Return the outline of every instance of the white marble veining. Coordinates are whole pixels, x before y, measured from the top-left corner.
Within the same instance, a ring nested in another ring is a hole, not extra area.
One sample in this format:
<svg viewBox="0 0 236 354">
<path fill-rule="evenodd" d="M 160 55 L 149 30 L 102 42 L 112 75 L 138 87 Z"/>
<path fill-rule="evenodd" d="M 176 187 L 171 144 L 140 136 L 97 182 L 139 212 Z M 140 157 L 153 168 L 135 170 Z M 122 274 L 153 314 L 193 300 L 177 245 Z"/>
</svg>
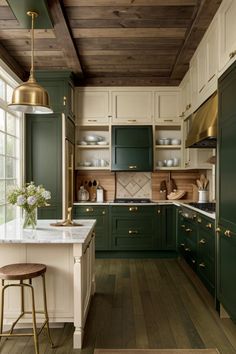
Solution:
<svg viewBox="0 0 236 354">
<path fill-rule="evenodd" d="M 89 234 L 96 224 L 96 220 L 73 220 L 83 226 L 69 227 L 62 227 L 50 226 L 51 223 L 55 223 L 57 220 L 38 220 L 37 227 L 35 230 L 26 230 L 22 228 L 22 219 L 16 219 L 7 223 L 0 225 L 0 243 L 28 243 L 35 244 L 39 243 L 48 244 L 54 243 L 59 244 L 80 244 L 84 243 Z"/>
</svg>

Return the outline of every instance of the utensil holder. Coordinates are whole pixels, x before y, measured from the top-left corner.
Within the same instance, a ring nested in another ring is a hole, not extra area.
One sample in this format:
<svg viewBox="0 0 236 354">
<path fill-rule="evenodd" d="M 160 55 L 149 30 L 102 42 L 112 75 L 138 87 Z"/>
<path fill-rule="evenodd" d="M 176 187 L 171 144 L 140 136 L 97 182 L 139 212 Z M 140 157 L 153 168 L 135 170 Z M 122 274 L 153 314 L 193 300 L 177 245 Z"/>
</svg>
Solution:
<svg viewBox="0 0 236 354">
<path fill-rule="evenodd" d="M 209 201 L 208 190 L 200 190 L 198 191 L 199 195 L 198 202 L 205 203 L 203 202 L 207 202 Z"/>
</svg>

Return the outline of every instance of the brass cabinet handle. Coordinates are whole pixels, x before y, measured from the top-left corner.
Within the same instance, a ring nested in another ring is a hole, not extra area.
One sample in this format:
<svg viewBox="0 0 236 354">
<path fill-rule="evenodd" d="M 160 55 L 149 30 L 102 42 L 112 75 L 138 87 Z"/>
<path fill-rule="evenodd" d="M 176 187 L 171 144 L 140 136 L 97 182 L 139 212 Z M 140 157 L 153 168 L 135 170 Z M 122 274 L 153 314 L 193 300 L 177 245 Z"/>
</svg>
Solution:
<svg viewBox="0 0 236 354">
<path fill-rule="evenodd" d="M 157 213 L 160 214 L 161 212 L 160 208 L 159 210 L 158 208 Z"/>
<path fill-rule="evenodd" d="M 230 238 L 231 236 L 232 238 L 232 234 L 230 230 L 226 230 L 224 233 L 225 236 Z"/>
<path fill-rule="evenodd" d="M 182 223 L 181 228 L 185 228 L 185 225 L 183 224 Z"/>
<path fill-rule="evenodd" d="M 136 230 L 130 230 L 128 231 L 129 235 L 138 234 L 138 231 Z"/>
<path fill-rule="evenodd" d="M 107 213 L 104 211 L 102 211 L 102 214 L 105 215 Z"/>
<path fill-rule="evenodd" d="M 232 59 L 236 54 L 236 50 L 230 53 L 229 54 L 229 58 Z"/>
<path fill-rule="evenodd" d="M 216 229 L 216 233 L 220 233 L 221 231 L 220 227 L 217 227 Z"/>
<path fill-rule="evenodd" d="M 187 247 L 185 249 L 186 252 L 191 252 L 191 249 Z"/>
<path fill-rule="evenodd" d="M 66 106 L 67 98 L 65 95 L 63 98 L 63 106 Z"/>
<path fill-rule="evenodd" d="M 129 165 L 128 168 L 131 169 L 137 169 L 137 166 L 135 165 Z"/>
<path fill-rule="evenodd" d="M 138 120 L 134 119 L 128 119 L 128 122 L 136 122 Z"/>
<path fill-rule="evenodd" d="M 191 231 L 192 233 L 192 229 L 188 228 L 186 229 L 185 230 L 185 231 L 190 233 Z"/>
<path fill-rule="evenodd" d="M 193 219 L 196 219 L 197 217 L 197 215 L 195 214 L 193 214 Z"/>
<path fill-rule="evenodd" d="M 164 119 L 165 122 L 173 122 L 173 119 Z"/>
<path fill-rule="evenodd" d="M 199 217 L 197 220 L 198 223 L 201 223 L 202 221 L 201 217 L 200 219 Z"/>
<path fill-rule="evenodd" d="M 181 247 L 185 247 L 185 244 L 183 243 L 180 244 Z"/>
<path fill-rule="evenodd" d="M 213 224 L 209 223 L 207 225 L 206 223 L 206 228 L 211 229 L 212 229 L 212 225 Z"/>
<path fill-rule="evenodd" d="M 97 122 L 97 119 L 88 119 L 89 122 Z"/>
<path fill-rule="evenodd" d="M 204 239 L 202 239 L 198 242 L 201 244 L 206 244 L 206 240 Z"/>
<path fill-rule="evenodd" d="M 191 260 L 193 264 L 197 263 L 195 262 L 197 261 L 193 259 Z"/>
<path fill-rule="evenodd" d="M 199 267 L 204 268 L 206 268 L 205 264 L 202 262 L 199 264 Z"/>
<path fill-rule="evenodd" d="M 138 207 L 134 206 L 136 207 L 129 207 L 129 211 L 131 212 L 139 210 L 138 209 Z"/>
<path fill-rule="evenodd" d="M 93 212 L 93 208 L 86 208 L 86 212 Z"/>
</svg>

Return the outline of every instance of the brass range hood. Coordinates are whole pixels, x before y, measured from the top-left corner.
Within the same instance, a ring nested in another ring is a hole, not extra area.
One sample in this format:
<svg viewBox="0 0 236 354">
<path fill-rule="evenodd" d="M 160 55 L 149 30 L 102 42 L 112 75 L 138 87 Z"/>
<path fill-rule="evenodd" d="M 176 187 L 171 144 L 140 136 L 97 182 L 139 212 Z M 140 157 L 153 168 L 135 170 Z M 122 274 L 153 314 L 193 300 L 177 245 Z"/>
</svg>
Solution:
<svg viewBox="0 0 236 354">
<path fill-rule="evenodd" d="M 216 148 L 217 128 L 218 103 L 218 96 L 216 92 L 193 114 L 192 121 L 187 138 L 185 144 L 186 148 Z"/>
</svg>

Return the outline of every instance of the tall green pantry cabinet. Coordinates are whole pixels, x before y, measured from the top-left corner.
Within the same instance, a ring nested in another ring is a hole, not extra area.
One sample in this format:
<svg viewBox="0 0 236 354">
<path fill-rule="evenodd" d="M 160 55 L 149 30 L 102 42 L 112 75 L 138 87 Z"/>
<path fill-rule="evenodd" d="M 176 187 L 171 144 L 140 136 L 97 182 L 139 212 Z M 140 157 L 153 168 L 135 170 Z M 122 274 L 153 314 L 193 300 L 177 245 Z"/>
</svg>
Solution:
<svg viewBox="0 0 236 354">
<path fill-rule="evenodd" d="M 73 97 L 73 80 L 70 72 L 51 72 L 39 71 L 36 73 L 37 81 L 49 92 L 50 103 L 54 113 L 45 115 L 31 114 L 26 116 L 26 182 L 34 181 L 36 185 L 43 184 L 45 188 L 51 192 L 52 197 L 50 201 L 50 206 L 38 209 L 38 217 L 41 219 L 57 219 L 62 218 L 63 208 L 63 194 L 64 170 L 63 166 L 64 160 L 64 150 L 66 134 L 70 134 L 70 142 L 74 140 L 74 120 Z"/>
<path fill-rule="evenodd" d="M 236 320 L 236 230 L 236 190 L 235 186 L 236 174 L 236 165 L 235 161 L 236 145 L 236 102 L 235 98 L 236 86 L 236 66 L 235 64 L 227 70 L 219 80 L 219 101 L 218 146 L 218 169 L 217 173 L 218 177 L 218 194 L 217 198 L 218 204 L 217 236 L 218 250 L 217 260 L 218 276 L 217 297 L 229 314 L 232 319 Z"/>
</svg>

